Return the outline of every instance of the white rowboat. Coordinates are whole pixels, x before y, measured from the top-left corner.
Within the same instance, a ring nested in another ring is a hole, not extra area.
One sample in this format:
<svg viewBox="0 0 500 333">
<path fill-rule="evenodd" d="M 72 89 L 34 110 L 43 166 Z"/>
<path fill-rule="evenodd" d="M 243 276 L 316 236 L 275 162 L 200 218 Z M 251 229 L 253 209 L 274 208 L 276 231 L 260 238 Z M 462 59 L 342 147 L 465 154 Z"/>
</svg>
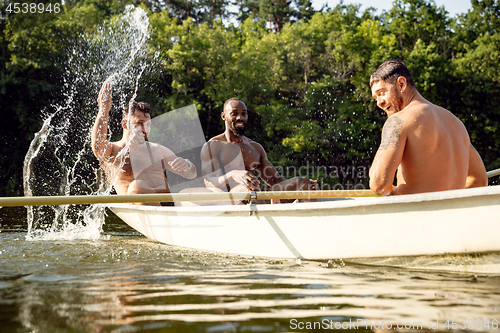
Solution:
<svg viewBox="0 0 500 333">
<path fill-rule="evenodd" d="M 126 204 L 108 204 L 109 208 L 126 223 L 150 239 L 171 245 L 225 253 L 278 258 L 295 258 L 317 260 L 340 258 L 359 258 L 500 252 L 500 185 L 487 187 L 399 196 L 343 198 L 309 203 L 228 205 L 189 207 L 161 207 Z"/>
</svg>

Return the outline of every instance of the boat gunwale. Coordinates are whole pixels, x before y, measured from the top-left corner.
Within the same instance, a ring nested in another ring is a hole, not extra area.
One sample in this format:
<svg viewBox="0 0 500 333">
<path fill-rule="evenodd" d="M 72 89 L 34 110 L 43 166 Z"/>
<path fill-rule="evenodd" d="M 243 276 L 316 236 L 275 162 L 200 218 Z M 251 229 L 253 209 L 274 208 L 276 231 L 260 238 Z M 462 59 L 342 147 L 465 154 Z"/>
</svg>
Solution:
<svg viewBox="0 0 500 333">
<path fill-rule="evenodd" d="M 331 210 L 361 207 L 378 206 L 431 202 L 431 201 L 438 202 L 461 199 L 486 197 L 500 195 L 500 185 L 494 185 L 492 186 L 435 192 L 382 197 L 335 198 L 314 202 L 308 202 L 273 204 L 219 205 L 191 206 L 156 206 L 138 205 L 127 203 L 118 203 L 106 204 L 107 208 L 112 208 L 166 213 L 170 212 L 175 213 L 194 213 L 192 214 L 207 212 L 218 213 L 216 212 L 227 213 L 272 212 L 315 210 L 322 210 L 326 209 Z"/>
</svg>

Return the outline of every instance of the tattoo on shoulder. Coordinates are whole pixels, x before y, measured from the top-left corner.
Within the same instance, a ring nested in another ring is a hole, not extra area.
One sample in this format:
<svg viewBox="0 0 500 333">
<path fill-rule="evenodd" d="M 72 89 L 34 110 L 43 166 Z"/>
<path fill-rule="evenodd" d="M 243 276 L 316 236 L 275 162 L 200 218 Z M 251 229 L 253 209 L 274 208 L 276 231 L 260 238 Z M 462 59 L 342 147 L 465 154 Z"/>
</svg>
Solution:
<svg viewBox="0 0 500 333">
<path fill-rule="evenodd" d="M 403 121 L 399 117 L 391 116 L 386 122 L 383 128 L 382 133 L 382 138 L 379 150 L 385 150 L 385 149 L 398 147 L 400 140 L 403 127 Z"/>
</svg>

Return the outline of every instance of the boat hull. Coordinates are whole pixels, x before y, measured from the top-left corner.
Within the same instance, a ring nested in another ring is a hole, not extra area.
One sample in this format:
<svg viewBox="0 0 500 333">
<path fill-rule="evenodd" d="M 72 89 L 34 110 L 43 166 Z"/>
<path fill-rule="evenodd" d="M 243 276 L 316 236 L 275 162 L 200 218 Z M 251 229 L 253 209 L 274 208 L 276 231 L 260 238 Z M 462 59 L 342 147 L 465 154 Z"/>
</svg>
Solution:
<svg viewBox="0 0 500 333">
<path fill-rule="evenodd" d="M 316 259 L 381 257 L 496 252 L 500 251 L 500 185 L 481 188 L 387 197 L 341 199 L 321 202 L 271 205 L 252 205 L 185 207 L 158 207 L 123 204 L 113 204 L 108 207 L 125 222 L 148 238 L 170 245 L 227 253 L 266 257 Z"/>
</svg>

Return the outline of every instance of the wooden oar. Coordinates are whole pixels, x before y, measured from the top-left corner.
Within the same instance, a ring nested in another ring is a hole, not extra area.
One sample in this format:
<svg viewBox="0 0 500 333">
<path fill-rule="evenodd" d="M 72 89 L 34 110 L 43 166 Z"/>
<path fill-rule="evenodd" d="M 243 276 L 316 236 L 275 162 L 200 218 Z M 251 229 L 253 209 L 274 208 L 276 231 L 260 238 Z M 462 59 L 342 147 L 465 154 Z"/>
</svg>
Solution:
<svg viewBox="0 0 500 333">
<path fill-rule="evenodd" d="M 498 169 L 492 170 L 488 172 L 487 173 L 488 178 L 498 175 L 500 175 L 500 168 Z"/>
<path fill-rule="evenodd" d="M 155 194 L 123 195 L 86 195 L 64 196 L 48 196 L 26 197 L 6 197 L 0 198 L 0 207 L 25 206 L 83 204 L 129 203 L 134 202 L 165 202 L 198 201 L 225 200 L 251 200 L 251 192 L 237 192 L 227 193 L 189 193 Z M 264 200 L 267 199 L 300 199 L 323 198 L 357 197 L 376 196 L 377 194 L 370 190 L 328 190 L 324 191 L 292 191 L 256 192 L 256 199 Z"/>
<path fill-rule="evenodd" d="M 193 201 L 232 200 L 251 200 L 251 193 L 247 192 L 239 192 L 223 193 L 185 193 L 163 194 L 120 195 L 88 195 L 66 196 L 49 196 L 27 197 L 6 197 L 0 198 L 0 207 L 23 206 L 57 205 L 80 204 L 132 203 L 133 202 L 170 202 Z M 375 196 L 379 195 L 370 190 L 321 190 L 317 191 L 280 191 L 256 192 L 257 199 L 263 200 L 270 199 L 297 199 L 355 197 L 366 197 Z M 495 176 L 500 174 L 500 168 L 487 172 L 488 178 Z"/>
</svg>

